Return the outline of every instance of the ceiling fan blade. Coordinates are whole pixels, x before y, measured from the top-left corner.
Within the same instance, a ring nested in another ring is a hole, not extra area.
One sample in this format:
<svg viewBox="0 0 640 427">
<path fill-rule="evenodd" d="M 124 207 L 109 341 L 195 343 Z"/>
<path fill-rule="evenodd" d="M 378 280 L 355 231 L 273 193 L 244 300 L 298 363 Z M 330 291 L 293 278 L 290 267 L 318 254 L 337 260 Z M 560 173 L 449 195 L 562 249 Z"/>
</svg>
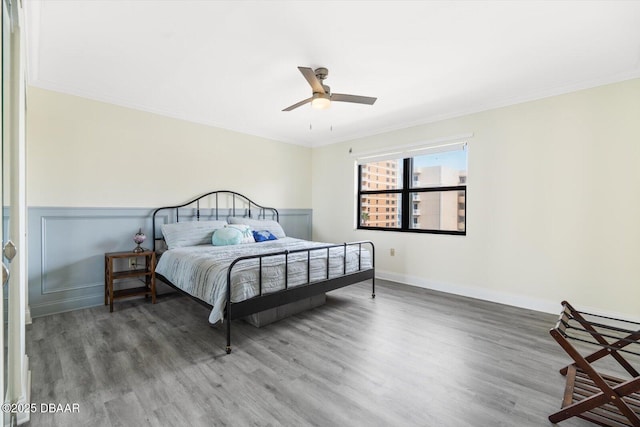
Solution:
<svg viewBox="0 0 640 427">
<path fill-rule="evenodd" d="M 290 111 L 303 105 L 310 102 L 314 98 L 312 97 L 311 97 L 304 100 L 290 106 L 282 110 L 283 111 Z"/>
<path fill-rule="evenodd" d="M 298 68 L 308 82 L 312 88 L 314 93 L 320 93 L 324 94 L 325 91 L 321 83 L 316 76 L 314 70 L 308 67 L 298 67 Z"/>
<path fill-rule="evenodd" d="M 379 98 L 374 98 L 370 96 L 349 95 L 342 93 L 335 93 L 331 95 L 331 101 L 348 102 L 353 102 L 357 104 L 363 104 L 372 105 Z"/>
</svg>

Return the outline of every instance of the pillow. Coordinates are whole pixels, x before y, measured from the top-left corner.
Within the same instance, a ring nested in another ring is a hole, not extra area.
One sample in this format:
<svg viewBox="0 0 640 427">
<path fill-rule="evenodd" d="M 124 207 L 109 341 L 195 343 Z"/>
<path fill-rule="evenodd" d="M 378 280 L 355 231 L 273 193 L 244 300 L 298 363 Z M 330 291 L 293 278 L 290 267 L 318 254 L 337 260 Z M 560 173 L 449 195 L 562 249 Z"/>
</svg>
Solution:
<svg viewBox="0 0 640 427">
<path fill-rule="evenodd" d="M 215 246 L 219 246 L 236 245 L 242 242 L 243 238 L 242 232 L 236 228 L 230 227 L 226 227 L 215 230 L 213 234 L 211 243 Z"/>
<path fill-rule="evenodd" d="M 277 240 L 276 236 L 275 236 L 267 230 L 262 230 L 260 231 L 253 231 L 253 235 L 255 240 L 255 242 L 261 242 L 271 240 Z"/>
<path fill-rule="evenodd" d="M 229 228 L 233 228 L 237 230 L 241 233 L 242 237 L 242 239 L 240 243 L 255 243 L 251 228 L 250 226 L 242 224 L 228 224 L 224 227 Z"/>
<path fill-rule="evenodd" d="M 223 220 L 217 221 L 187 221 L 161 225 L 162 233 L 169 249 L 188 246 L 193 246 L 197 245 L 210 244 L 214 230 L 222 228 L 228 223 Z"/>
<path fill-rule="evenodd" d="M 251 226 L 255 230 L 267 230 L 277 238 L 280 239 L 286 237 L 284 230 L 278 222 L 273 220 L 261 220 L 249 218 L 241 217 L 229 217 L 229 224 L 245 224 Z"/>
</svg>

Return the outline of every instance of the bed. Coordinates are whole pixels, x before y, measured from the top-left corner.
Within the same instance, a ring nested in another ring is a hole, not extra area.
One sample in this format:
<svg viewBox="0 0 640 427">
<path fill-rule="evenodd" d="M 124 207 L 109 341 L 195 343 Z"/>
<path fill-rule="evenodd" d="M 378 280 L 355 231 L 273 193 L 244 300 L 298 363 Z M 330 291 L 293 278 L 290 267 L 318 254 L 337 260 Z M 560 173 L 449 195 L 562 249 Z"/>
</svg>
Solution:
<svg viewBox="0 0 640 427">
<path fill-rule="evenodd" d="M 313 307 L 323 302 L 325 293 L 346 286 L 371 279 L 372 298 L 375 298 L 375 283 L 374 246 L 371 240 L 337 244 L 310 241 L 287 236 L 281 226 L 277 209 L 259 205 L 241 194 L 232 191 L 222 190 L 206 193 L 183 204 L 158 208 L 153 212 L 152 223 L 154 250 L 159 258 L 155 271 L 157 278 L 211 309 L 208 320 L 212 324 L 226 322 L 226 353 L 231 353 L 231 321 L 271 312 L 282 307 L 293 307 L 292 313 L 304 307 Z"/>
</svg>

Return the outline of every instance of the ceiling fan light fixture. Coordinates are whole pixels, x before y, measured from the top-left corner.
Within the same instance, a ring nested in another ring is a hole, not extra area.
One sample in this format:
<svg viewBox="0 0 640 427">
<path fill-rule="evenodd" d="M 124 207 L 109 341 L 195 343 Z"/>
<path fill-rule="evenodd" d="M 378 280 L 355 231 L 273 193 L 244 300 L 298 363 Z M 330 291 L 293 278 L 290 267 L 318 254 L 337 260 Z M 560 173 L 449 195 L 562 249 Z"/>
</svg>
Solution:
<svg viewBox="0 0 640 427">
<path fill-rule="evenodd" d="M 313 98 L 311 102 L 312 107 L 316 109 L 325 109 L 329 108 L 331 104 L 330 97 L 328 94 L 314 93 Z"/>
</svg>

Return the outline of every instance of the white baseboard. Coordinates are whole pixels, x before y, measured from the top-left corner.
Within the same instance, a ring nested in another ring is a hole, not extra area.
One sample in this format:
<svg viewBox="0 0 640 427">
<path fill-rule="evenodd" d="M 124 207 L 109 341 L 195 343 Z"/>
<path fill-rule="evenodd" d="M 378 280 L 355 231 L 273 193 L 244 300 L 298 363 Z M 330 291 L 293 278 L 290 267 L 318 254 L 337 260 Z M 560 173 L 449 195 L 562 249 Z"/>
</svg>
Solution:
<svg viewBox="0 0 640 427">
<path fill-rule="evenodd" d="M 423 278 L 376 269 L 376 278 L 382 279 L 418 287 L 497 303 L 553 314 L 558 314 L 561 309 L 561 301 L 539 299 L 521 295 L 476 287 L 447 283 L 430 281 Z M 604 316 L 620 319 L 625 319 L 634 322 L 640 322 L 640 317 L 634 316 L 630 316 L 629 314 L 606 311 L 595 307 L 575 306 L 578 310 Z"/>
</svg>

